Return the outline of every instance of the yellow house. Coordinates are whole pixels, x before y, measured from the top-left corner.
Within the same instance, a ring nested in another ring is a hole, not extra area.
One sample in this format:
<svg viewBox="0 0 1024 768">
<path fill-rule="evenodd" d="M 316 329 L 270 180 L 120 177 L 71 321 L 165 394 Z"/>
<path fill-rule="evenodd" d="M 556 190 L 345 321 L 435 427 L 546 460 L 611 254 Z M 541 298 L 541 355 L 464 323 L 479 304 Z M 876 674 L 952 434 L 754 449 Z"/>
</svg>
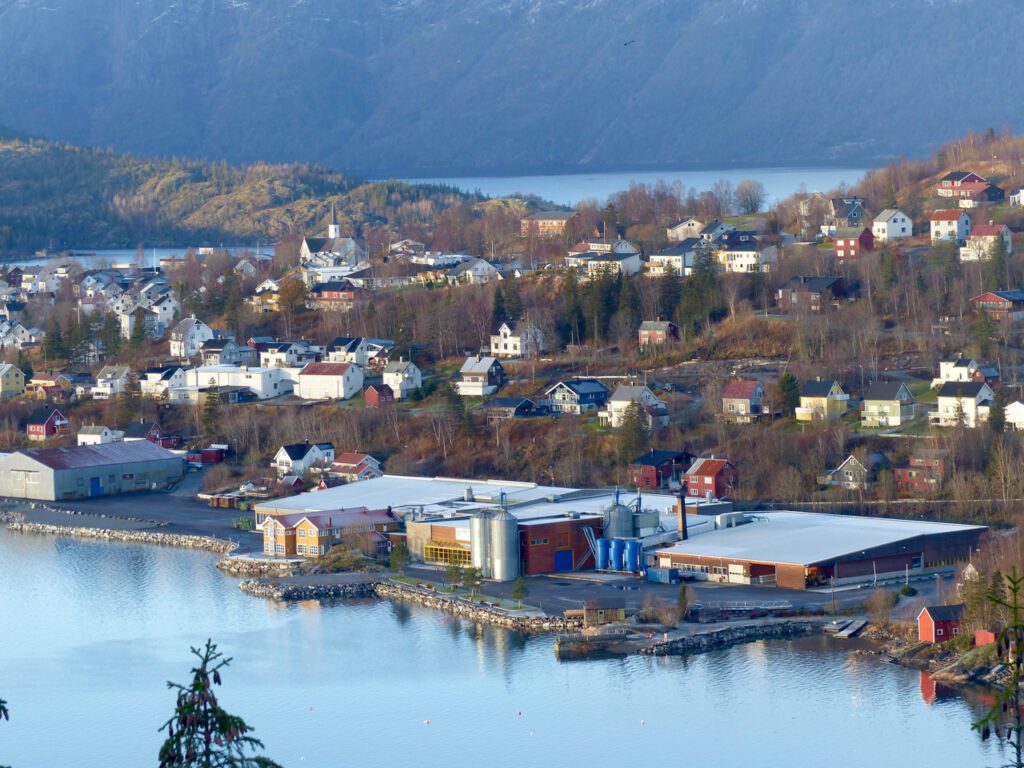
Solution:
<svg viewBox="0 0 1024 768">
<path fill-rule="evenodd" d="M 2 363 L 0 366 L 0 399 L 6 399 L 19 396 L 23 394 L 25 390 L 25 378 L 24 374 L 16 365 L 9 363 Z"/>
<path fill-rule="evenodd" d="M 385 532 L 399 530 L 399 521 L 388 510 L 369 510 L 364 507 L 311 514 L 299 513 L 266 516 L 256 524 L 263 534 L 263 551 L 265 555 L 280 557 L 318 557 L 324 555 L 333 546 L 341 542 L 344 537 L 366 534 L 379 535 L 381 545 L 386 546 Z M 257 518 L 262 517 L 257 511 Z"/>
<path fill-rule="evenodd" d="M 837 419 L 846 413 L 848 405 L 849 396 L 836 381 L 818 379 L 806 382 L 801 386 L 800 395 L 800 405 L 795 412 L 797 421 L 813 421 Z"/>
</svg>

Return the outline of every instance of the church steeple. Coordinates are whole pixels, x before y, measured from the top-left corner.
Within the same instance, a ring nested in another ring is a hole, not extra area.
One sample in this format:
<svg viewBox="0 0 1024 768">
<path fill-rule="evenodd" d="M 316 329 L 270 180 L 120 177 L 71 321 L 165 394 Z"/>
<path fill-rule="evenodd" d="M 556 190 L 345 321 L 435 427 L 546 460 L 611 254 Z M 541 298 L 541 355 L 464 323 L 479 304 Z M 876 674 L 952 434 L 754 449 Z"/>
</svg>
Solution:
<svg viewBox="0 0 1024 768">
<path fill-rule="evenodd" d="M 328 238 L 340 238 L 340 227 L 338 223 L 336 212 L 335 204 L 332 202 L 331 213 L 331 222 L 328 228 Z"/>
</svg>

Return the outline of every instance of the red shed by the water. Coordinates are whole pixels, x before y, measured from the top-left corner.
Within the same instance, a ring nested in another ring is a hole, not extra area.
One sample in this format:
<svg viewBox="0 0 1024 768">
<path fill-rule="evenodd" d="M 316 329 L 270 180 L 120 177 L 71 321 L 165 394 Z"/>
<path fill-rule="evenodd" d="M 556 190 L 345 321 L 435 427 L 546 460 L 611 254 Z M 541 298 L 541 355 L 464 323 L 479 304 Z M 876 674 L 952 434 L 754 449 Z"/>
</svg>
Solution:
<svg viewBox="0 0 1024 768">
<path fill-rule="evenodd" d="M 922 609 L 917 618 L 920 642 L 941 643 L 952 639 L 959 634 L 965 606 L 961 605 L 928 606 Z"/>
</svg>

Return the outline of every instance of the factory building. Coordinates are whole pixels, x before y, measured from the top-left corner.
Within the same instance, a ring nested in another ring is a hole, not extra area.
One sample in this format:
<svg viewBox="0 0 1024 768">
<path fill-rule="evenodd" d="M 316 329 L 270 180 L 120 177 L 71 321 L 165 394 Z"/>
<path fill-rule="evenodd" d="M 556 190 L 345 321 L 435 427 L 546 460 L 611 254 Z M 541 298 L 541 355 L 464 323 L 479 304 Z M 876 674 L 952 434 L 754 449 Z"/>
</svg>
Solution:
<svg viewBox="0 0 1024 768">
<path fill-rule="evenodd" d="M 180 480 L 184 473 L 184 460 L 180 456 L 149 441 L 143 440 L 61 448 L 25 449 L 0 458 L 0 495 L 10 497 L 54 501 L 167 488 Z"/>
<path fill-rule="evenodd" d="M 714 515 L 686 515 L 685 521 L 688 538 L 655 551 L 656 566 L 688 572 L 699 580 L 741 584 L 769 584 L 797 590 L 833 585 L 871 583 L 879 579 L 916 575 L 943 570 L 967 561 L 986 527 L 976 526 L 788 511 L 747 513 L 736 512 Z"/>
</svg>

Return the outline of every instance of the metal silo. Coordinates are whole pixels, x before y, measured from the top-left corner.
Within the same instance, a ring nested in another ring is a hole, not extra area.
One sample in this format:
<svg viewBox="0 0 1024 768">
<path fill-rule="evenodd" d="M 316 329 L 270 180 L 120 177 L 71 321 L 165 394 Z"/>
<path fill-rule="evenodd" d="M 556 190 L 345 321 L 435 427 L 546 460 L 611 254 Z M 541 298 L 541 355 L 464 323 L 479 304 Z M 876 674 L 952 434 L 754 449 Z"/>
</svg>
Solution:
<svg viewBox="0 0 1024 768">
<path fill-rule="evenodd" d="M 497 581 L 509 581 L 518 578 L 520 574 L 520 545 L 517 519 L 506 510 L 502 509 L 493 514 L 489 522 L 489 554 L 491 566 L 491 578 Z"/>
<path fill-rule="evenodd" d="M 620 539 L 615 539 L 610 542 L 610 552 L 609 569 L 615 571 L 619 571 L 623 570 L 624 541 Z"/>
<path fill-rule="evenodd" d="M 625 557 L 623 570 L 635 573 L 639 572 L 640 568 L 641 542 L 638 539 L 625 542 Z"/>
<path fill-rule="evenodd" d="M 490 578 L 491 574 L 490 549 L 490 521 L 491 515 L 485 511 L 479 511 L 471 517 L 470 524 L 471 565 L 475 568 L 479 568 L 483 577 Z"/>
<path fill-rule="evenodd" d="M 623 504 L 615 503 L 606 508 L 603 514 L 604 520 L 604 529 L 603 533 L 606 538 L 613 539 L 629 538 L 633 536 L 633 510 Z"/>
<path fill-rule="evenodd" d="M 608 570 L 610 541 L 606 538 L 600 538 L 596 540 L 597 545 L 596 554 L 596 564 L 595 566 L 597 570 Z"/>
</svg>

